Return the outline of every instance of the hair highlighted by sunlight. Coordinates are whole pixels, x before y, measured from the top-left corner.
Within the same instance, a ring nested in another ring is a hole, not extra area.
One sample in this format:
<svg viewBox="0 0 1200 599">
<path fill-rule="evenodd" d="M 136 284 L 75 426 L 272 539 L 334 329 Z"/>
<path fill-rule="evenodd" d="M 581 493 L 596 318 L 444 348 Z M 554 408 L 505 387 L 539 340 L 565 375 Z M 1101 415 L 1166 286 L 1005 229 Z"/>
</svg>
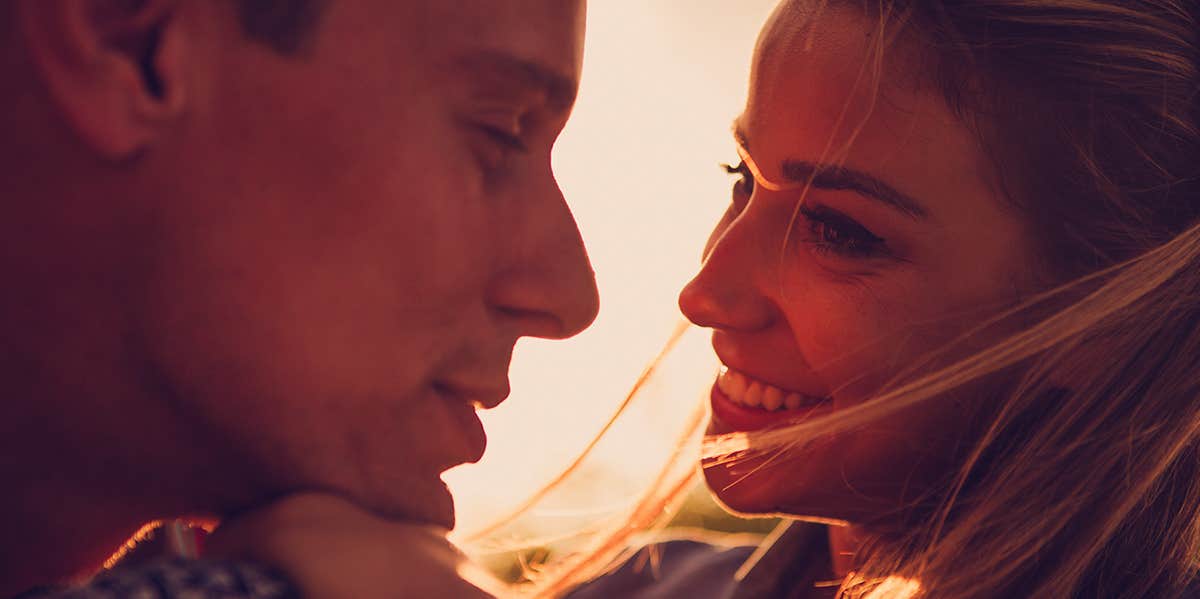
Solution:
<svg viewBox="0 0 1200 599">
<path fill-rule="evenodd" d="M 979 135 L 1002 180 L 1006 194 L 1034 226 L 1044 262 L 1036 266 L 1048 291 L 986 322 L 940 353 L 948 356 L 991 327 L 1011 332 L 986 349 L 928 372 L 938 355 L 914 364 L 875 399 L 824 419 L 756 435 L 731 435 L 709 441 L 707 456 L 733 460 L 752 453 L 796 450 L 815 437 L 851 430 L 1001 373 L 1008 381 L 983 434 L 953 479 L 925 509 L 914 506 L 915 523 L 899 541 L 870 548 L 868 561 L 843 587 L 843 597 L 897 595 L 872 581 L 908 580 L 901 595 L 959 599 L 1009 597 L 1178 597 L 1195 576 L 1200 556 L 1200 97 L 1198 3 L 1184 0 L 865 0 L 828 3 L 858 7 L 891 31 L 876 37 L 880 57 L 891 39 L 914 43 L 928 59 L 929 77 L 954 112 Z"/>
<path fill-rule="evenodd" d="M 840 597 L 968 599 L 1181 597 L 1200 569 L 1200 82 L 1200 4 L 1194 0 L 785 0 L 781 10 L 805 1 L 813 22 L 833 6 L 857 8 L 876 22 L 875 47 L 859 81 L 862 92 L 876 97 L 885 54 L 897 43 L 916 44 L 927 79 L 957 116 L 976 133 L 998 172 L 1005 194 L 1033 226 L 1040 247 L 1042 291 L 1027 301 L 981 323 L 935 354 L 911 361 L 874 399 L 826 417 L 781 429 L 708 438 L 703 455 L 721 462 L 766 453 L 800 450 L 813 439 L 849 431 L 961 390 L 978 381 L 1005 380 L 996 394 L 973 399 L 990 403 L 982 433 L 943 489 L 906 509 L 909 525 L 901 538 L 866 548 L 867 561 L 841 585 Z M 603 569 L 582 567 L 587 556 L 572 556 L 561 570 L 550 572 L 529 594 L 553 596 Z M 629 538 L 628 525 L 602 535 L 601 548 Z M 820 162 L 837 164 L 849 151 L 831 144 Z M 863 125 L 842 119 L 836 127 L 853 135 Z M 663 494 L 648 493 L 646 505 L 663 505 Z M 977 339 L 994 339 L 980 350 Z"/>
</svg>

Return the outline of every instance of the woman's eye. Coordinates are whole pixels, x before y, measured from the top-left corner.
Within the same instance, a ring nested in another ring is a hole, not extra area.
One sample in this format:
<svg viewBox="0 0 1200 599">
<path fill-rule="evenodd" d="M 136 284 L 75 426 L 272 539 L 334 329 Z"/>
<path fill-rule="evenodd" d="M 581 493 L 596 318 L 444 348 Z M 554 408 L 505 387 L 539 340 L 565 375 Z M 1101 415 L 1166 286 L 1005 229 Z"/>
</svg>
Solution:
<svg viewBox="0 0 1200 599">
<path fill-rule="evenodd" d="M 808 222 L 809 242 L 818 253 L 830 254 L 845 258 L 864 259 L 886 256 L 889 251 L 885 241 L 843 214 L 822 207 L 803 205 L 800 209 L 800 215 Z"/>
<path fill-rule="evenodd" d="M 728 174 L 740 176 L 733 185 L 732 193 L 734 206 L 739 213 L 753 194 L 754 188 L 754 180 L 753 175 L 744 161 L 735 166 L 728 164 L 721 164 L 722 167 Z"/>
</svg>

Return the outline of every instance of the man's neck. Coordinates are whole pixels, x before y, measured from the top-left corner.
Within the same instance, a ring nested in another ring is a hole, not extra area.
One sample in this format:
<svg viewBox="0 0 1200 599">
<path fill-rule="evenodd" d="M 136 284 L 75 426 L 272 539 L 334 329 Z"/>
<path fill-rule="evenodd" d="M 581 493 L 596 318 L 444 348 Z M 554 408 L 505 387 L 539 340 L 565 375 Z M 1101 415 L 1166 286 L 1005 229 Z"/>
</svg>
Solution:
<svg viewBox="0 0 1200 599">
<path fill-rule="evenodd" d="M 115 369 L 104 364 L 90 370 L 77 365 L 74 354 L 85 352 L 60 351 L 58 363 L 38 362 L 27 352 L 0 349 L 0 378 L 7 397 L 0 411 L 0 540 L 0 599 L 36 586 L 66 582 L 93 574 L 145 522 L 193 511 L 179 499 L 201 501 L 182 486 L 189 481 L 155 479 L 160 452 L 142 450 L 140 459 L 128 443 L 119 442 L 133 435 L 146 435 L 144 447 L 167 447 L 164 436 L 184 437 L 179 431 L 113 426 L 97 427 L 94 421 L 130 419 L 130 414 L 154 410 L 153 402 L 132 402 L 138 391 L 113 380 Z M 193 471 L 196 463 L 185 463 L 180 470 Z"/>
<path fill-rule="evenodd" d="M 0 538 L 0 598 L 9 597 L 32 587 L 68 583 L 94 574 L 122 543 L 142 526 L 143 520 L 118 502 L 102 502 L 87 494 L 73 493 L 50 481 L 38 481 L 19 488 L 19 493 L 7 492 L 0 501 L 0 524 L 5 532 Z"/>
<path fill-rule="evenodd" d="M 200 511 L 217 502 L 201 492 L 231 487 L 225 479 L 202 479 L 193 472 L 223 477 L 226 473 L 214 468 L 201 440 L 173 414 L 171 404 L 154 394 L 159 389 L 143 382 L 130 358 L 119 314 L 119 298 L 104 298 L 89 289 L 62 291 L 58 296 L 32 283 L 7 289 L 0 299 L 0 329 L 7 334 L 0 342 L 0 532 L 0 599 L 37 585 L 52 584 L 93 573 L 131 534 L 148 521 Z M 18 271 L 17 258 L 0 252 L 0 276 Z"/>
</svg>

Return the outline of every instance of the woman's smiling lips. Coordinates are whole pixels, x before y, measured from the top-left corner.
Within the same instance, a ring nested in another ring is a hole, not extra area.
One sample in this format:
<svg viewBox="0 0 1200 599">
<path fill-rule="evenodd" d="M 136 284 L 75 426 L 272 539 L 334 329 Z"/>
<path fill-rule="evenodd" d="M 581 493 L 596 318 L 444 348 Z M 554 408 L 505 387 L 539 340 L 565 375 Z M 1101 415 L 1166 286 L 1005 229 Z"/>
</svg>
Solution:
<svg viewBox="0 0 1200 599">
<path fill-rule="evenodd" d="M 832 401 L 826 397 L 820 397 L 780 388 L 733 369 L 726 367 L 718 376 L 711 393 L 713 419 L 719 432 L 752 431 L 794 422 L 818 413 L 824 413 L 830 411 Z"/>
</svg>

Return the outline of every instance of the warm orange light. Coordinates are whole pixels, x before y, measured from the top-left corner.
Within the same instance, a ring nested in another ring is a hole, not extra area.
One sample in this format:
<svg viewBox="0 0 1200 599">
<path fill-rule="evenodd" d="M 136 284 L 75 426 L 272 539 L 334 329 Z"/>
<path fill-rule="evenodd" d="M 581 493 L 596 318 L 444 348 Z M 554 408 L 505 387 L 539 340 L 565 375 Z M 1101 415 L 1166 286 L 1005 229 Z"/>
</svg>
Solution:
<svg viewBox="0 0 1200 599">
<path fill-rule="evenodd" d="M 732 180 L 717 166 L 736 155 L 727 124 L 742 111 L 754 40 L 777 0 L 741 0 L 731 3 L 712 0 L 607 0 L 590 3 L 584 76 L 577 108 L 554 153 L 555 172 L 587 243 L 601 291 L 602 311 L 593 329 L 568 342 L 523 341 L 517 348 L 512 375 L 513 396 L 501 407 L 483 415 L 490 439 L 488 453 L 482 463 L 461 468 L 446 475 L 458 506 L 458 536 L 467 537 L 514 508 L 573 460 L 601 427 L 680 320 L 675 296 L 696 270 L 705 239 L 729 203 Z M 550 537 L 586 518 L 627 508 L 634 494 L 655 477 L 703 390 L 711 384 L 716 365 L 703 334 L 697 331 L 679 348 L 671 366 L 646 389 L 654 399 L 631 409 L 628 419 L 587 465 L 586 483 L 552 512 L 543 510 L 540 534 Z"/>
</svg>

